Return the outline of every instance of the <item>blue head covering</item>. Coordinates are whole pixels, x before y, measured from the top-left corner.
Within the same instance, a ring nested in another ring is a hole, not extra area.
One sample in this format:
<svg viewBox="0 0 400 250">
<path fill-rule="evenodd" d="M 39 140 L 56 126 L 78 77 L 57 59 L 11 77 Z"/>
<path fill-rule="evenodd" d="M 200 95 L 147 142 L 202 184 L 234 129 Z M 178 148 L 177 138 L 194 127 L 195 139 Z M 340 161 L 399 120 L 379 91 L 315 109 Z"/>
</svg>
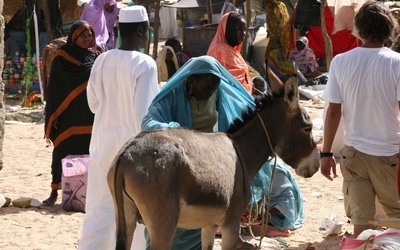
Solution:
<svg viewBox="0 0 400 250">
<path fill-rule="evenodd" d="M 217 90 L 219 98 L 217 107 L 218 111 L 218 131 L 226 131 L 235 119 L 241 119 L 243 113 L 250 109 L 255 110 L 255 104 L 253 98 L 242 86 L 215 58 L 208 56 L 193 57 L 179 69 L 167 83 L 155 98 L 150 106 L 148 114 L 143 118 L 142 127 L 143 130 L 152 130 L 170 127 L 184 126 L 190 128 L 192 127 L 191 113 L 190 106 L 186 98 L 186 90 L 185 83 L 187 78 L 193 74 L 201 74 L 210 73 L 220 77 L 220 84 Z"/>
</svg>

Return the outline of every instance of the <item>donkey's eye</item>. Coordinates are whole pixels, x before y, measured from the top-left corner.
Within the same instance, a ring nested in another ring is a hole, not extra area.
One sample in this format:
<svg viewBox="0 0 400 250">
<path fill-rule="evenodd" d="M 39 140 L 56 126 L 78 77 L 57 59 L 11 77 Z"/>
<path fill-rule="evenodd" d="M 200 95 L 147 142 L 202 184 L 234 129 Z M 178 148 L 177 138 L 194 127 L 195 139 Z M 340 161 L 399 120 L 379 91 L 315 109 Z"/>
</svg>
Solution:
<svg viewBox="0 0 400 250">
<path fill-rule="evenodd" d="M 306 127 L 304 130 L 306 131 L 304 132 L 311 133 L 312 129 L 312 126 L 308 126 L 310 127 Z"/>
</svg>

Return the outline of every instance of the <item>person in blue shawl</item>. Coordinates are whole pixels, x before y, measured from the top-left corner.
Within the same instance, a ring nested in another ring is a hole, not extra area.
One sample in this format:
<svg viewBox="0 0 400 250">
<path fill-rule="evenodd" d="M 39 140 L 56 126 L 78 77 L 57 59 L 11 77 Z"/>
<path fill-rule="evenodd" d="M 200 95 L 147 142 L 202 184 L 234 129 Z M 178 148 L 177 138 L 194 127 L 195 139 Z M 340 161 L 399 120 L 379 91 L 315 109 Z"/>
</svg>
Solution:
<svg viewBox="0 0 400 250">
<path fill-rule="evenodd" d="M 303 218 L 304 220 L 303 201 L 303 197 L 300 189 L 294 177 L 289 170 L 286 165 L 281 159 L 277 159 L 276 167 L 274 174 L 272 173 L 273 169 L 273 160 L 264 164 L 254 178 L 253 178 L 251 183 L 252 197 L 250 204 L 259 203 L 265 195 L 267 198 L 269 194 L 271 198 L 269 205 L 271 216 L 268 222 L 281 232 L 276 232 L 275 233 L 278 237 L 280 233 L 287 236 L 287 232 L 282 232 L 286 230 L 294 230 L 300 228 Z M 273 177 L 272 190 L 270 194 L 270 182 Z M 274 235 L 271 233 L 265 232 L 269 235 Z M 272 230 L 270 228 L 266 230 Z"/>
<path fill-rule="evenodd" d="M 148 113 L 143 119 L 142 126 L 142 130 L 153 130 L 171 127 L 181 127 L 193 128 L 190 103 L 188 102 L 186 84 L 189 76 L 193 75 L 212 74 L 216 76 L 220 79 L 220 83 L 215 93 L 218 97 L 217 107 L 218 115 L 218 127 L 217 131 L 226 131 L 235 119 L 242 117 L 242 113 L 248 111 L 257 109 L 253 98 L 227 70 L 216 60 L 212 57 L 208 56 L 200 56 L 189 60 L 183 67 L 179 69 L 157 95 L 150 106 Z"/>
<path fill-rule="evenodd" d="M 215 59 L 209 56 L 202 56 L 192 58 L 178 70 L 156 96 L 142 122 L 142 130 L 154 130 L 177 127 L 185 127 L 205 132 L 220 131 L 227 131 L 236 119 L 241 119 L 246 113 L 255 112 L 256 108 L 254 99 L 240 83 Z M 176 229 L 171 249 L 176 250 L 193 250 L 201 249 L 201 229 L 189 230 Z M 265 164 L 265 170 L 260 170 L 255 183 L 253 201 L 256 202 L 260 200 L 264 194 L 268 194 L 269 190 L 269 184 L 271 177 L 271 165 Z M 149 249 L 150 240 L 146 230 L 145 234 L 147 241 L 147 249 Z M 238 242 L 238 247 L 242 247 L 250 243 L 244 242 Z M 261 180 L 266 177 L 267 183 Z"/>
</svg>

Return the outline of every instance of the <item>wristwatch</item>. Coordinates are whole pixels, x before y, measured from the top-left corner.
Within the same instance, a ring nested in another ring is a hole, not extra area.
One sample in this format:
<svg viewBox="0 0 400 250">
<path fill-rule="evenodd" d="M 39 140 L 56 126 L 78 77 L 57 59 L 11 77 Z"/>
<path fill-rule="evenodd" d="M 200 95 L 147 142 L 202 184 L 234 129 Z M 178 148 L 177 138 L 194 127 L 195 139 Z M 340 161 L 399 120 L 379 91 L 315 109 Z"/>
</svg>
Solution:
<svg viewBox="0 0 400 250">
<path fill-rule="evenodd" d="M 332 157 L 333 156 L 333 152 L 332 151 L 328 152 L 325 152 L 319 151 L 319 158 L 328 157 Z"/>
</svg>

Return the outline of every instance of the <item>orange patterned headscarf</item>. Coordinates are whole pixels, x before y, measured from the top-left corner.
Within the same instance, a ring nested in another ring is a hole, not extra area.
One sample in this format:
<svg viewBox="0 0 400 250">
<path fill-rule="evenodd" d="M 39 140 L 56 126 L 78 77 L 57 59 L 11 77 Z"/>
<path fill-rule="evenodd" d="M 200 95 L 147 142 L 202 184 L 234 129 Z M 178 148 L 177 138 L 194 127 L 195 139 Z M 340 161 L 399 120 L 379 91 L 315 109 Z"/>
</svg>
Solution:
<svg viewBox="0 0 400 250">
<path fill-rule="evenodd" d="M 87 22 L 83 20 L 78 20 L 80 21 L 76 21 L 71 27 L 71 30 L 67 40 L 67 43 L 76 45 L 76 41 L 77 39 L 84 31 L 89 30 L 92 32 L 92 36 L 93 38 L 91 42 L 90 47 L 93 47 L 95 44 L 95 35 L 94 31 L 91 26 Z"/>
<path fill-rule="evenodd" d="M 249 93 L 252 93 L 252 83 L 251 78 L 249 74 L 248 66 L 246 62 L 240 53 L 242 46 L 242 42 L 238 45 L 233 47 L 228 44 L 226 38 L 226 29 L 229 15 L 234 13 L 239 14 L 236 12 L 229 12 L 222 16 L 218 26 L 217 31 L 207 51 L 207 55 L 211 56 L 215 58 L 236 78 Z"/>
</svg>

